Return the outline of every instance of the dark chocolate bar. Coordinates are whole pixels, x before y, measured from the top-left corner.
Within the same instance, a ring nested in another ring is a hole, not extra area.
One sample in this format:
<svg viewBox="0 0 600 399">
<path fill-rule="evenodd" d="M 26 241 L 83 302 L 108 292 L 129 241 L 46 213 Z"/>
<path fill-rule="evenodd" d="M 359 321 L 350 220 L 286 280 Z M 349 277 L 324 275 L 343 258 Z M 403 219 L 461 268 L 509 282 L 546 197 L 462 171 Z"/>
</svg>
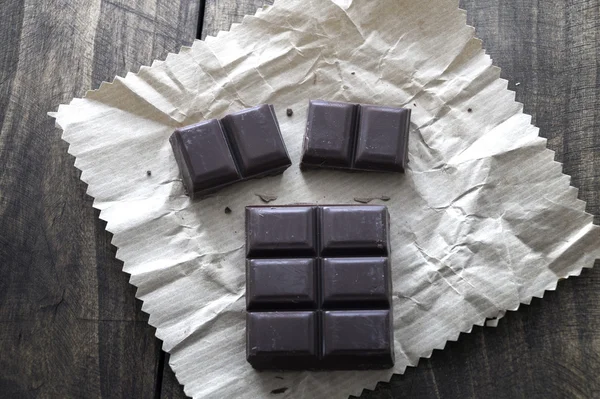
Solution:
<svg viewBox="0 0 600 399">
<path fill-rule="evenodd" d="M 181 171 L 184 185 L 191 198 L 203 197 L 235 182 L 281 173 L 290 166 L 291 162 L 281 135 L 278 122 L 272 105 L 262 105 L 228 115 L 220 120 L 213 119 L 178 129 L 171 135 L 170 140 L 177 163 Z"/>
<path fill-rule="evenodd" d="M 259 206 L 246 208 L 246 248 L 247 360 L 255 369 L 304 370 L 378 369 L 393 367 L 394 361 L 389 232 L 389 215 L 386 207 L 362 205 L 333 206 Z"/>
<path fill-rule="evenodd" d="M 411 113 L 410 109 L 314 100 L 309 103 L 308 119 L 304 142 L 301 168 L 325 168 L 370 171 L 404 172 L 407 162 L 408 140 Z"/>
</svg>

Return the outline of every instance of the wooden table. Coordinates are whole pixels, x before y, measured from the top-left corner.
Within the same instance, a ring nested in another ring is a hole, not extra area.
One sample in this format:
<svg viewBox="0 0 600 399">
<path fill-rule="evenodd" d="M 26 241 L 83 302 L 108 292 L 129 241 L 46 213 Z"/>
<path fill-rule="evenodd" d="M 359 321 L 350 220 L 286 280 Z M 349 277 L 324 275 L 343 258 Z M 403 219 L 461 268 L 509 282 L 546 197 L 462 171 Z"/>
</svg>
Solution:
<svg viewBox="0 0 600 399">
<path fill-rule="evenodd" d="M 149 63 L 194 41 L 198 27 L 202 37 L 227 27 L 263 3 L 259 0 L 125 0 L 0 0 L 0 397 L 83 398 L 179 398 L 184 397 L 145 313 L 117 259 L 104 223 L 100 221 L 60 134 L 47 112 L 107 80 Z M 502 319 L 498 328 L 477 328 L 413 368 L 372 392 L 364 392 L 363 398 L 566 397 L 600 397 L 600 268 L 584 271 L 582 277 L 560 282 L 558 292 L 552 292 Z M 468 18 L 518 97 L 563 165 L 590 211 L 600 222 L 600 36 L 600 0 L 555 1 L 493 0 L 463 0 L 460 5 L 469 11 Z"/>
</svg>

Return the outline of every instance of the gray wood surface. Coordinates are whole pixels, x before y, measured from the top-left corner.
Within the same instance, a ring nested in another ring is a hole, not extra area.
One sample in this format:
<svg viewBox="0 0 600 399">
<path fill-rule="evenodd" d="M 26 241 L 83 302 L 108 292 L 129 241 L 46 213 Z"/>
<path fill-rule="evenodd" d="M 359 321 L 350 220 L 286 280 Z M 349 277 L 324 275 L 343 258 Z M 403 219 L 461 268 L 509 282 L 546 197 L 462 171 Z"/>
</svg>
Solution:
<svg viewBox="0 0 600 399">
<path fill-rule="evenodd" d="M 46 113 L 118 74 L 122 75 L 193 41 L 196 31 L 198 2 L 189 0 L 66 0 L 44 1 L 0 0 L 0 367 L 0 398 L 93 398 L 97 397 L 152 398 L 162 378 L 160 342 L 156 339 L 132 287 L 115 258 L 115 251 L 86 191 L 58 130 Z"/>
<path fill-rule="evenodd" d="M 0 0 L 0 241 L 0 397 L 63 397 L 184 398 L 151 327 L 118 261 L 103 222 L 99 221 L 73 162 L 46 112 L 117 75 L 122 75 L 191 42 L 199 25 L 202 37 L 215 34 L 264 4 L 259 0 L 207 0 L 202 3 L 192 0 Z M 506 315 L 497 328 L 476 328 L 403 375 L 381 384 L 375 392 L 364 392 L 363 398 L 529 397 L 533 398 L 600 397 L 600 269 L 586 270 L 581 277 L 560 282 L 558 291 Z M 598 120 L 600 113 L 599 67 L 600 55 L 600 0 L 537 2 L 500 0 L 461 0 L 461 4 L 487 49 L 533 120 L 580 192 L 580 198 L 588 201 L 588 210 L 600 223 L 600 137 Z M 198 24 L 198 11 L 204 11 L 203 23 Z"/>
</svg>

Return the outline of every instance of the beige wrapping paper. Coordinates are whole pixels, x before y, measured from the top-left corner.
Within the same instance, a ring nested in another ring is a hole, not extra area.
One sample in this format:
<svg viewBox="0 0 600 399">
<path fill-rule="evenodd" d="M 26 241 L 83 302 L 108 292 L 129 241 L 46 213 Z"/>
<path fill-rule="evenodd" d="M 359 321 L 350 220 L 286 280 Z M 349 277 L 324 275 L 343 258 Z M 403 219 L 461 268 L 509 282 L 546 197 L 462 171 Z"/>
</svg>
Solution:
<svg viewBox="0 0 600 399">
<path fill-rule="evenodd" d="M 216 398 L 252 398 L 268 396 L 273 389 L 287 388 L 280 398 L 346 398 L 402 372 L 472 327 L 556 288 L 557 281 L 592 266 L 599 253 L 599 233 L 554 156 L 522 110 L 475 36 L 456 0 L 281 0 L 230 29 L 140 70 L 64 105 L 54 115 L 95 204 L 114 236 L 113 242 L 146 312 L 170 356 L 170 363 L 188 396 Z M 306 203 L 353 203 L 354 198 L 387 196 L 392 226 L 396 366 L 392 371 L 256 373 L 245 360 L 244 206 L 262 203 L 256 193 L 277 196 L 273 204 Z M 209 118 L 214 118 L 261 103 L 273 103 L 294 165 L 282 175 L 234 185 L 205 200 L 192 202 L 185 195 L 168 138 L 175 128 Z M 301 173 L 298 166 L 309 98 L 411 107 L 413 111 L 409 150 L 411 163 L 406 175 L 313 171 Z M 288 106 L 294 110 L 292 118 L 284 115 Z"/>
</svg>

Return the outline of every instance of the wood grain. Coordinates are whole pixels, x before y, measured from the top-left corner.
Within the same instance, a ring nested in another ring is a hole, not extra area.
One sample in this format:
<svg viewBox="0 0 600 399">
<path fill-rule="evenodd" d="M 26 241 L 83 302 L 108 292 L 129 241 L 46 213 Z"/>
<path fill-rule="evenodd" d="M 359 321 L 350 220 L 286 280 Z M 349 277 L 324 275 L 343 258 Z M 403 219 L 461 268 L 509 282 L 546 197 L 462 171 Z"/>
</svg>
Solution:
<svg viewBox="0 0 600 399">
<path fill-rule="evenodd" d="M 0 26 L 0 249 L 0 397 L 134 397 L 153 398 L 162 376 L 160 345 L 141 308 L 110 244 L 110 237 L 95 210 L 64 143 L 47 112 L 118 74 L 137 69 L 193 40 L 197 23 L 198 2 L 189 0 L 57 0 L 53 1 L 3 0 Z"/>
<path fill-rule="evenodd" d="M 244 16 L 254 14 L 257 10 L 265 5 L 269 5 L 273 4 L 273 0 L 264 1 L 262 0 L 206 0 L 204 8 L 204 21 L 202 25 L 202 31 L 201 38 L 204 39 L 207 35 L 214 36 L 221 30 L 228 30 L 232 23 L 237 23 L 241 22 Z"/>
<path fill-rule="evenodd" d="M 124 273 L 97 212 L 93 208 L 71 158 L 46 112 L 106 80 L 125 73 L 190 43 L 195 35 L 199 0 L 58 0 L 39 2 L 32 0 L 3 0 L 0 28 L 0 298 L 0 397 L 185 397 L 170 368 L 161 366 L 166 359 Z M 582 277 L 561 282 L 558 291 L 506 315 L 497 328 L 477 328 L 402 375 L 380 385 L 375 392 L 364 392 L 362 398 L 529 397 L 533 398 L 600 397 L 600 269 L 585 270 Z M 600 59 L 599 0 L 548 2 L 461 0 L 461 4 L 487 49 L 534 121 L 572 179 L 588 209 L 600 222 L 600 156 L 598 67 Z M 201 36 L 214 35 L 264 4 L 259 0 L 205 0 Z"/>
</svg>

